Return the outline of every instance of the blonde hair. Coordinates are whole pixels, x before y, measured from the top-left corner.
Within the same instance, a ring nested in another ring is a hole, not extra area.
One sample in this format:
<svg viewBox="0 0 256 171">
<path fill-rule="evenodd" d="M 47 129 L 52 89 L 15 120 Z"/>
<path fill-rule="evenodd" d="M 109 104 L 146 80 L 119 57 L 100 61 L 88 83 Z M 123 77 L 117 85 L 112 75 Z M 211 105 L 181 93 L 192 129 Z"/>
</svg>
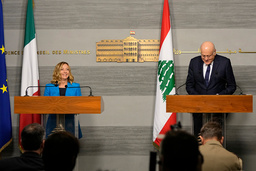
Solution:
<svg viewBox="0 0 256 171">
<path fill-rule="evenodd" d="M 64 64 L 68 65 L 69 69 L 69 73 L 68 82 L 72 84 L 74 80 L 74 77 L 71 72 L 71 69 L 68 63 L 66 62 L 62 62 L 58 63 L 55 67 L 55 68 L 53 72 L 51 83 L 54 84 L 59 83 L 57 82 L 61 81 L 61 76 L 60 72 L 62 67 Z"/>
</svg>

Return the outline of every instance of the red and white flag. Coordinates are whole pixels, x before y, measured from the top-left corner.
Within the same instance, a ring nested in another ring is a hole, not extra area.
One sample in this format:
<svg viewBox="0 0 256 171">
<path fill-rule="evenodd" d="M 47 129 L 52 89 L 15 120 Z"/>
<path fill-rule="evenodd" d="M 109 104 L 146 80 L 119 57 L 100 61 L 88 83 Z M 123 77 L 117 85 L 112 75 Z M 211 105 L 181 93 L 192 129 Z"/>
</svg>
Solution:
<svg viewBox="0 0 256 171">
<path fill-rule="evenodd" d="M 154 146 L 158 148 L 162 139 L 158 137 L 160 134 L 164 134 L 171 129 L 170 126 L 176 123 L 176 113 L 166 113 L 166 95 L 170 95 L 175 94 L 175 88 L 174 65 L 173 51 L 172 38 L 170 20 L 170 14 L 168 0 L 164 0 L 164 3 L 162 19 L 161 35 L 160 42 L 160 47 L 158 67 L 157 80 L 156 94 L 155 107 L 154 121 L 153 134 L 153 142 Z"/>
<path fill-rule="evenodd" d="M 21 89 L 21 96 L 25 96 L 26 88 L 29 86 L 39 86 L 39 78 L 38 59 L 37 54 L 36 35 L 34 22 L 33 5 L 33 4 L 32 0 L 28 0 L 27 9 L 26 24 L 25 33 L 24 44 L 23 63 L 22 68 Z M 27 125 L 33 123 L 41 123 L 41 118 L 40 114 L 20 114 L 19 127 L 19 142 L 20 148 L 22 148 L 21 143 L 21 137 L 20 135 L 23 128 Z M 28 89 L 28 95 L 31 96 L 40 96 L 40 89 L 36 87 L 35 88 L 33 87 Z"/>
</svg>

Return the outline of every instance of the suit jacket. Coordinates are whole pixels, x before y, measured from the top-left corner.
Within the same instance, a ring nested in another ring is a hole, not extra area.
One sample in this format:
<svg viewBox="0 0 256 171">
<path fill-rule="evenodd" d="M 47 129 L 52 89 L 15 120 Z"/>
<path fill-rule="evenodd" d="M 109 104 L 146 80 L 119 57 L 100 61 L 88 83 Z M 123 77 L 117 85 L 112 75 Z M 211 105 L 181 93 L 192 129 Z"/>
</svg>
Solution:
<svg viewBox="0 0 256 171">
<path fill-rule="evenodd" d="M 220 142 L 214 140 L 210 140 L 203 145 L 200 145 L 199 148 L 200 151 L 203 156 L 204 160 L 202 167 L 202 171 L 235 171 L 242 170 L 242 160 L 239 158 L 234 154 L 228 151 L 222 146 Z"/>
<path fill-rule="evenodd" d="M 16 157 L 0 160 L 0 170 L 3 171 L 35 171 L 44 170 L 44 166 L 43 161 L 40 155 L 36 153 L 32 152 L 24 152 L 20 157 Z"/>
<path fill-rule="evenodd" d="M 230 60 L 228 58 L 218 55 L 216 55 L 214 61 L 209 84 L 207 87 L 205 84 L 205 82 L 203 74 L 203 65 L 204 63 L 200 56 L 194 57 L 196 58 L 191 59 L 189 66 L 187 79 L 186 84 L 186 89 L 188 93 L 188 94 L 195 95 L 217 95 L 215 94 L 223 95 L 227 95 L 232 94 L 235 92 L 236 88 L 236 83 L 231 64 Z"/>
<path fill-rule="evenodd" d="M 76 83 L 72 83 L 72 84 L 68 82 L 66 90 L 66 92 L 65 96 L 79 96 L 83 95 L 81 93 L 80 84 Z M 46 84 L 45 90 L 44 92 L 44 96 L 60 96 L 59 87 L 54 85 L 55 84 Z"/>
</svg>

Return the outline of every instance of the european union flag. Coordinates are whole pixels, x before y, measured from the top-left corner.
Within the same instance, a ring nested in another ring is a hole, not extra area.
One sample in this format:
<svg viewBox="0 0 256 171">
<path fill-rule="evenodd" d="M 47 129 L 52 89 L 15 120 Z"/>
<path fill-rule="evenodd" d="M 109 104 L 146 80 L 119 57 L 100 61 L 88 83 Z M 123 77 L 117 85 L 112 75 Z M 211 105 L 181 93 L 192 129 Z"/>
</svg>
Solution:
<svg viewBox="0 0 256 171">
<path fill-rule="evenodd" d="M 10 106 L 9 91 L 7 83 L 6 63 L 5 58 L 5 52 L 4 35 L 3 18 L 2 1 L 0 1 L 0 152 L 8 145 L 9 145 L 12 140 L 12 132 L 11 113 Z"/>
</svg>

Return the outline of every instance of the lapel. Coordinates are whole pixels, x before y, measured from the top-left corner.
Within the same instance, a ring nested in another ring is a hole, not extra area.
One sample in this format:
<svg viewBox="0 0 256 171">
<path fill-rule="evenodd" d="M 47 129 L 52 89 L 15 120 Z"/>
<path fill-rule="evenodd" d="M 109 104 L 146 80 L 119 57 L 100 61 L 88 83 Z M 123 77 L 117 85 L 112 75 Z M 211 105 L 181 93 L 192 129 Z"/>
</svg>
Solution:
<svg viewBox="0 0 256 171">
<path fill-rule="evenodd" d="M 204 82 L 203 69 L 203 65 L 204 63 L 200 57 L 200 62 L 198 64 L 198 71 L 199 77 L 197 78 L 200 78 L 200 83 L 201 81 L 204 85 L 205 80 Z"/>
<path fill-rule="evenodd" d="M 56 85 L 52 84 L 53 85 L 53 89 L 51 90 L 54 90 L 50 92 L 52 92 L 52 96 L 60 96 L 59 86 L 54 86 Z"/>
<path fill-rule="evenodd" d="M 71 96 L 72 92 L 72 88 L 68 88 L 68 87 L 72 87 L 72 83 L 71 85 L 68 81 L 67 85 L 66 92 L 65 96 Z"/>
<path fill-rule="evenodd" d="M 210 86 L 213 81 L 214 77 L 217 73 L 218 68 L 220 64 L 220 62 L 218 56 L 219 55 L 216 55 L 214 61 L 212 70 L 210 80 L 208 87 Z"/>
</svg>

